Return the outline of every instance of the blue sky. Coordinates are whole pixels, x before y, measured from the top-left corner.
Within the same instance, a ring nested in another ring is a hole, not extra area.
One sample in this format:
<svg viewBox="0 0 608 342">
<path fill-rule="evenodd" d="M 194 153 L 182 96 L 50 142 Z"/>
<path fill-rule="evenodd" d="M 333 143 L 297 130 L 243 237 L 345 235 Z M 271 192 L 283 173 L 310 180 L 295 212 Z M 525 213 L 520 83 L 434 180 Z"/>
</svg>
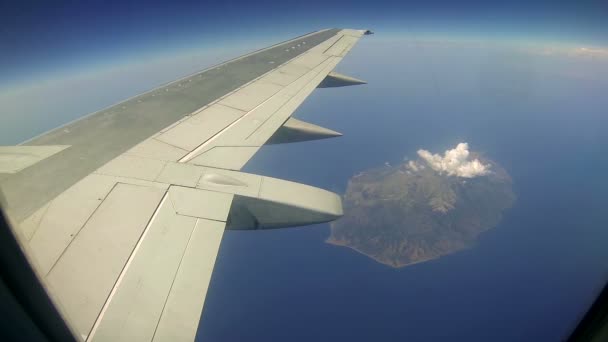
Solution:
<svg viewBox="0 0 608 342">
<path fill-rule="evenodd" d="M 521 0 L 492 2 L 475 0 L 453 1 L 318 1 L 296 2 L 270 0 L 254 1 L 125 1 L 108 0 L 80 1 L 27 1 L 5 2 L 0 7 L 0 86 L 26 80 L 37 80 L 70 71 L 78 71 L 103 66 L 130 63 L 149 58 L 173 54 L 184 50 L 266 44 L 325 27 L 370 27 L 384 34 L 436 34 L 446 36 L 458 36 L 579 42 L 596 45 L 608 45 L 608 4 L 604 1 L 529 1 Z"/>
</svg>

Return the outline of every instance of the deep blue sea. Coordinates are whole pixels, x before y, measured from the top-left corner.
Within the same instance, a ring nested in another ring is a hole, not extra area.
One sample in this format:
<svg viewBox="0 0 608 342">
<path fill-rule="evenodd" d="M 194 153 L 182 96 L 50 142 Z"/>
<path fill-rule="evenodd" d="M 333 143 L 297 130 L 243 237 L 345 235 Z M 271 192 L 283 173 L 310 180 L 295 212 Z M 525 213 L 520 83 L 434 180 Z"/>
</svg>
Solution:
<svg viewBox="0 0 608 342">
<path fill-rule="evenodd" d="M 567 336 L 608 278 L 608 222 L 605 207 L 608 202 L 608 114 L 608 59 L 566 47 L 551 50 L 537 45 L 412 40 L 374 37 L 362 41 L 340 65 L 337 70 L 369 81 L 366 86 L 316 90 L 294 116 L 345 133 L 341 138 L 263 148 L 244 171 L 292 180 L 343 193 L 349 178 L 363 170 L 412 158 L 421 147 L 437 154 L 462 142 L 503 166 L 512 177 L 517 200 L 498 226 L 483 234 L 473 248 L 434 260 L 398 269 L 388 267 L 352 250 L 324 243 L 329 234 L 329 225 L 265 231 L 228 231 L 224 236 L 197 338 L 206 341 L 557 341 Z"/>
</svg>

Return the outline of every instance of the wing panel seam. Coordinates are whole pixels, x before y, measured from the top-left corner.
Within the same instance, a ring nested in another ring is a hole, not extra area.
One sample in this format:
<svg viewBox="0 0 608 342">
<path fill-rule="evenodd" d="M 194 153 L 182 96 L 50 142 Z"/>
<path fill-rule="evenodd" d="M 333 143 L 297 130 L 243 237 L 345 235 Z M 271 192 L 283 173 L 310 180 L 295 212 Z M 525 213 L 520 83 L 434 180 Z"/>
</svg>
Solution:
<svg viewBox="0 0 608 342">
<path fill-rule="evenodd" d="M 96 319 L 94 324 L 89 333 L 86 339 L 87 342 L 93 337 L 107 310 L 112 299 L 119 287 L 129 267 L 138 251 L 146 236 L 149 229 L 156 218 L 159 212 L 161 207 L 169 196 L 168 195 L 168 189 L 165 191 L 163 196 L 145 227 L 136 244 L 119 275 L 113 287 L 105 301 L 103 306 Z"/>
</svg>

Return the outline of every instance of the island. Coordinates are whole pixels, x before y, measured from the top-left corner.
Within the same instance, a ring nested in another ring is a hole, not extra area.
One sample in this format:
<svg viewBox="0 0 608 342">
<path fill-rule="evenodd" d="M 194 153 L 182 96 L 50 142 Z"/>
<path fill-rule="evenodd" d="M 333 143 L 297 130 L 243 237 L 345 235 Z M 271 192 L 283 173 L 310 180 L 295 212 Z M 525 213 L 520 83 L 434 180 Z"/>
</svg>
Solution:
<svg viewBox="0 0 608 342">
<path fill-rule="evenodd" d="M 476 153 L 469 153 L 467 143 L 461 143 L 455 149 L 446 151 L 444 156 L 431 154 L 423 149 L 418 151 L 419 159 L 393 166 L 389 164 L 361 172 L 350 179 L 343 197 L 344 216 L 331 224 L 331 233 L 326 242 L 335 245 L 348 247 L 386 265 L 397 268 L 438 258 L 473 246 L 481 233 L 496 226 L 501 219 L 504 211 L 512 206 L 515 200 L 511 178 L 503 168 L 493 161 L 482 157 Z"/>
</svg>

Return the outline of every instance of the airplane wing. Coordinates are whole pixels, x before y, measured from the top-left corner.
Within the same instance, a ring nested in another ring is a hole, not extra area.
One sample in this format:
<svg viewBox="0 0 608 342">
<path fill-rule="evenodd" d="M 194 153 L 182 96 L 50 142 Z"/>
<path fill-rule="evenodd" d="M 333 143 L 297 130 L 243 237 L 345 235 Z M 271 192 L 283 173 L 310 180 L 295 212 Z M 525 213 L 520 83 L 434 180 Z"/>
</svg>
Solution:
<svg viewBox="0 0 608 342">
<path fill-rule="evenodd" d="M 239 171 L 264 144 L 285 143 L 339 136 L 336 132 L 290 117 L 315 88 L 360 84 L 364 82 L 332 71 L 366 31 L 329 29 L 302 36 L 241 57 L 173 82 L 95 113 L 16 146 L 0 146 L 0 188 L 4 196 L 3 207 L 8 213 L 22 246 L 48 293 L 77 339 L 89 341 L 192 341 L 195 336 L 224 229 L 263 229 L 296 226 L 330 221 L 342 216 L 341 199 L 336 194 L 310 186 Z"/>
</svg>

